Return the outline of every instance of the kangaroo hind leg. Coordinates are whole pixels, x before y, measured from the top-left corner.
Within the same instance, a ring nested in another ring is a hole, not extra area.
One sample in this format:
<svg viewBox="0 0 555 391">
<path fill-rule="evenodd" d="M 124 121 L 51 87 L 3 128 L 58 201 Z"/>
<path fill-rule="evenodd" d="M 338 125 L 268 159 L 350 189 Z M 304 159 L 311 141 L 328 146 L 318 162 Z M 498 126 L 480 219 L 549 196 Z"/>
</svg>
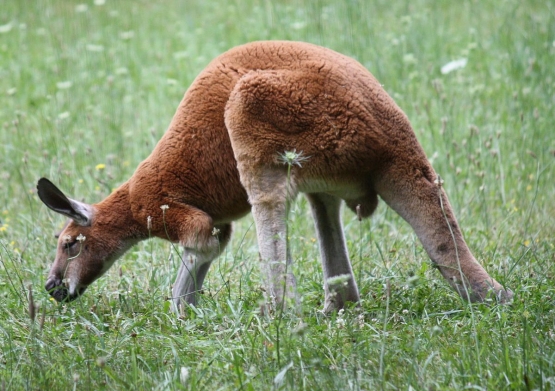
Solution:
<svg viewBox="0 0 555 391">
<path fill-rule="evenodd" d="M 292 272 L 287 240 L 287 219 L 289 203 L 296 196 L 297 170 L 303 171 L 305 168 L 287 166 L 280 158 L 288 151 L 303 151 L 307 149 L 299 143 L 300 137 L 295 133 L 304 131 L 308 125 L 290 112 L 293 108 L 305 113 L 299 106 L 304 105 L 288 93 L 294 73 L 286 71 L 254 71 L 245 75 L 239 80 L 231 94 L 225 110 L 225 121 L 236 160 L 241 182 L 247 192 L 256 228 L 263 277 L 265 281 L 267 298 L 271 306 L 281 306 L 284 302 L 289 302 L 296 306 L 296 283 Z"/>
<path fill-rule="evenodd" d="M 324 313 L 343 308 L 347 302 L 359 302 L 359 293 L 349 259 L 344 236 L 340 213 L 341 199 L 325 193 L 314 193 L 306 195 L 310 205 L 316 228 L 323 268 L 325 297 Z"/>
</svg>

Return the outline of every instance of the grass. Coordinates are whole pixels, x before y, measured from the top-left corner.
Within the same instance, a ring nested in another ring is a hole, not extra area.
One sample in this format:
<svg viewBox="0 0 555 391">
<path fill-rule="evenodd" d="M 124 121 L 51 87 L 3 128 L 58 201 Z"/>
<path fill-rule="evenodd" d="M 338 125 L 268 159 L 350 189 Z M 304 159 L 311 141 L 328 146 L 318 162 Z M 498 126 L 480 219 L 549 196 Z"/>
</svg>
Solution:
<svg viewBox="0 0 555 391">
<path fill-rule="evenodd" d="M 553 133 L 555 94 L 555 6 L 550 2 L 530 0 L 435 2 L 422 0 L 402 1 L 203 1 L 35 1 L 4 0 L 0 17 L 0 264 L 0 389 L 5 390 L 34 389 L 223 389 L 454 390 L 555 389 L 555 253 L 553 235 L 555 228 L 555 140 Z M 467 305 L 451 290 L 432 266 L 410 227 L 382 204 L 372 219 L 359 222 L 352 213 L 345 211 L 346 236 L 362 299 L 361 307 L 324 317 L 320 312 L 324 296 L 315 235 L 304 198 L 292 205 L 289 230 L 301 300 L 300 314 L 286 312 L 276 318 L 259 315 L 261 293 L 256 240 L 251 216 L 237 222 L 231 244 L 212 267 L 198 308 L 188 309 L 185 318 L 175 318 L 167 303 L 179 256 L 166 241 L 146 241 L 132 249 L 78 301 L 64 306 L 52 302 L 42 287 L 56 247 L 53 235 L 64 221 L 39 203 L 34 187 L 39 176 L 47 176 L 75 198 L 96 202 L 129 177 L 161 137 L 189 83 L 214 56 L 237 44 L 260 39 L 294 39 L 318 43 L 355 57 L 373 72 L 408 115 L 426 152 L 443 180 L 470 247 L 493 277 L 515 290 L 515 302 L 510 306 Z M 447 74 L 439 72 L 443 64 L 467 57 L 467 66 Z M 29 290 L 37 307 L 34 322 L 29 315 Z"/>
</svg>

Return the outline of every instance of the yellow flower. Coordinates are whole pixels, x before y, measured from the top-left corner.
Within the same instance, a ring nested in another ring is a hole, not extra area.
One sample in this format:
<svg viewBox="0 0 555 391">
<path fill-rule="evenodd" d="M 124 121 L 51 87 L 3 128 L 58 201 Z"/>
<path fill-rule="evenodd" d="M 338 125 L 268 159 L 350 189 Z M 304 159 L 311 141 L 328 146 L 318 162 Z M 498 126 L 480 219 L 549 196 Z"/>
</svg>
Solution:
<svg viewBox="0 0 555 391">
<path fill-rule="evenodd" d="M 101 163 L 99 165 L 98 163 L 95 167 L 95 168 L 97 171 L 101 171 L 101 170 L 105 169 L 105 164 Z"/>
</svg>

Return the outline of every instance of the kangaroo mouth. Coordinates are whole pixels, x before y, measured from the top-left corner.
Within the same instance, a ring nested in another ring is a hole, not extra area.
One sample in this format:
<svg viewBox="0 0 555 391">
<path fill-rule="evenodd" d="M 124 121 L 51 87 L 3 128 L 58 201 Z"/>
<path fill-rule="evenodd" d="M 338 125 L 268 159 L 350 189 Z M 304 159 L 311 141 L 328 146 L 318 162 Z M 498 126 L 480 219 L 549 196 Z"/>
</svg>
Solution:
<svg viewBox="0 0 555 391">
<path fill-rule="evenodd" d="M 58 302 L 69 302 L 74 300 L 80 297 L 85 291 L 87 287 L 81 287 L 77 288 L 75 292 L 71 293 L 67 286 L 59 279 L 53 278 L 55 279 L 50 279 L 46 282 L 45 287 L 48 293 Z"/>
</svg>

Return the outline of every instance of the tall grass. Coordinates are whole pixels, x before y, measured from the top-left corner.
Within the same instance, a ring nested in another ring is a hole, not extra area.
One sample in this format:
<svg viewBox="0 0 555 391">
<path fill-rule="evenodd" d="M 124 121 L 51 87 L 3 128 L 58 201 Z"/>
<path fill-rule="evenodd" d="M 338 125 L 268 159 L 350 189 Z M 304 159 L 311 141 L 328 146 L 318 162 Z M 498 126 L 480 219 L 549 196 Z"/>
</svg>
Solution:
<svg viewBox="0 0 555 391">
<path fill-rule="evenodd" d="M 422 0 L 402 1 L 186 1 L 4 1 L 0 13 L 0 276 L 0 389 L 332 389 L 351 390 L 555 389 L 555 254 L 553 236 L 555 229 L 555 131 L 555 6 L 550 2 L 530 0 L 435 2 Z M 35 194 L 36 179 L 47 175 L 75 198 L 96 203 L 129 177 L 161 137 L 188 85 L 211 59 L 232 46 L 259 39 L 294 39 L 320 44 L 357 58 L 376 76 L 410 118 L 419 139 L 442 179 L 471 249 L 491 274 L 516 292 L 512 306 L 467 306 L 440 278 L 408 225 L 382 204 L 371 219 L 360 222 L 351 212 L 344 212 L 346 235 L 362 299 L 361 306 L 328 316 L 320 314 L 324 297 L 316 240 L 304 198 L 291 205 L 289 233 L 300 298 L 300 313 L 285 311 L 278 319 L 259 313 L 262 295 L 253 222 L 249 216 L 236 224 L 232 242 L 211 269 L 198 308 L 189 308 L 180 319 L 171 313 L 168 300 L 179 257 L 168 243 L 152 239 L 133 248 L 79 300 L 66 306 L 52 302 L 42 287 L 56 247 L 53 235 L 63 224 L 63 219 L 46 210 Z M 466 67 L 442 75 L 441 66 L 465 57 Z"/>
</svg>

